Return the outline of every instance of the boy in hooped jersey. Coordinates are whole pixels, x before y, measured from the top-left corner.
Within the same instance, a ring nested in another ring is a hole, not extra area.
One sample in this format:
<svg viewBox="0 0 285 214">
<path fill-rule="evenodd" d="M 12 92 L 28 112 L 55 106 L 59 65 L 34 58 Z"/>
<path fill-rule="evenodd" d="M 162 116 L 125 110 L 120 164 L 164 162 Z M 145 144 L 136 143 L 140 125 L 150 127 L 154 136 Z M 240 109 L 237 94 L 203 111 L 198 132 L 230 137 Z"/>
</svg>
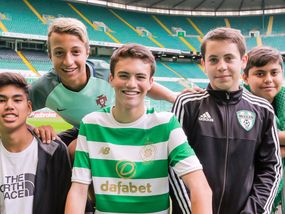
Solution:
<svg viewBox="0 0 285 214">
<path fill-rule="evenodd" d="M 276 117 L 278 132 L 279 139 L 281 147 L 281 154 L 283 158 L 283 166 L 284 168 L 285 146 L 285 88 L 282 86 L 283 82 L 283 61 L 282 56 L 278 50 L 271 47 L 261 46 L 252 49 L 248 54 L 248 62 L 246 67 L 243 73 L 243 78 L 245 82 L 245 87 L 257 96 L 262 97 L 269 101 L 273 107 Z M 278 191 L 278 193 L 274 201 L 273 211 L 276 211 L 282 200 L 282 189 L 284 185 L 284 181 L 282 178 Z M 282 204 L 283 209 L 285 208 L 285 204 Z"/>
<path fill-rule="evenodd" d="M 69 146 L 71 157 L 73 157 L 80 120 L 87 114 L 105 107 L 111 105 L 114 94 L 113 90 L 108 81 L 109 75 L 109 64 L 101 60 L 88 59 L 90 49 L 88 35 L 86 27 L 82 22 L 76 19 L 62 17 L 53 20 L 48 29 L 48 39 L 47 43 L 49 56 L 53 64 L 53 69 L 34 82 L 29 89 L 29 96 L 32 103 L 33 110 L 37 110 L 42 108 L 47 107 L 58 113 L 63 119 L 74 126 L 73 128 L 60 133 L 59 136 L 64 143 Z M 154 84 L 149 93 L 150 96 L 157 99 L 164 99 L 173 102 L 176 96 L 173 92 L 158 84 Z M 35 133 L 45 142 L 56 138 L 56 134 L 50 126 L 42 126 L 34 129 Z M 86 209 L 92 211 L 92 206 Z"/>
<path fill-rule="evenodd" d="M 211 191 L 202 170 L 202 166 L 188 143 L 185 135 L 174 115 L 168 112 L 156 112 L 152 109 L 145 109 L 144 99 L 153 84 L 153 76 L 155 69 L 155 59 L 148 49 L 140 45 L 128 44 L 121 47 L 112 54 L 110 65 L 111 69 L 110 82 L 115 91 L 115 105 L 89 114 L 84 117 L 80 126 L 78 141 L 76 148 L 72 179 L 72 186 L 68 194 L 65 213 L 70 214 L 83 212 L 89 183 L 93 183 L 96 201 L 96 213 L 169 213 L 169 201 L 168 170 L 169 164 L 191 191 L 193 213 L 212 213 Z"/>
<path fill-rule="evenodd" d="M 26 122 L 27 118 L 32 110 L 31 103 L 28 97 L 28 89 L 26 81 L 20 74 L 9 72 L 0 73 L 0 174 L 0 214 L 13 214 L 17 213 L 32 214 L 62 214 L 64 211 L 65 202 L 68 191 L 70 187 L 71 169 L 68 152 L 66 146 L 63 142 L 53 141 L 49 144 L 43 144 L 39 138 L 31 131 L 30 131 Z"/>
<path fill-rule="evenodd" d="M 273 109 L 268 101 L 252 94 L 240 87 L 241 70 L 245 68 L 247 60 L 245 40 L 239 30 L 224 27 L 214 29 L 205 35 L 201 46 L 202 62 L 210 82 L 205 92 L 193 94 L 187 93 L 178 97 L 173 107 L 173 111 L 180 122 L 189 142 L 202 164 L 206 177 L 213 192 L 213 214 L 223 214 L 270 213 L 282 174 L 279 144 Z M 179 205 L 184 205 L 189 199 L 184 195 L 185 189 L 183 184 L 175 177 L 175 173 L 170 173 L 174 191 L 173 199 L 179 199 Z M 188 207 L 179 206 L 184 210 Z M 176 205 L 173 210 L 178 209 Z"/>
</svg>

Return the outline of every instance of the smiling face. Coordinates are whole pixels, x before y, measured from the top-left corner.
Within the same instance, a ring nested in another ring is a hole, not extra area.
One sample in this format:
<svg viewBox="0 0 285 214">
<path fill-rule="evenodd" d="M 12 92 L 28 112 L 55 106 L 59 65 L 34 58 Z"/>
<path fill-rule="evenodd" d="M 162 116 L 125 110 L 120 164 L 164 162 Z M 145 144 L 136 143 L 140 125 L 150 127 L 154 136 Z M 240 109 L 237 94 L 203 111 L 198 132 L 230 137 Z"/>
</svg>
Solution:
<svg viewBox="0 0 285 214">
<path fill-rule="evenodd" d="M 23 128 L 26 129 L 26 120 L 32 110 L 31 103 L 27 98 L 27 94 L 21 89 L 13 85 L 8 85 L 0 88 L 0 131 L 1 135 L 7 134 L 21 129 Z"/>
<path fill-rule="evenodd" d="M 241 70 L 245 67 L 247 60 L 247 56 L 240 56 L 240 52 L 236 44 L 226 40 L 210 40 L 206 42 L 205 53 L 205 59 L 201 61 L 204 67 L 205 67 L 205 71 L 210 81 L 210 84 L 214 90 L 235 91 L 239 89 L 240 79 L 240 74 Z"/>
<path fill-rule="evenodd" d="M 244 74 L 243 73 L 243 78 L 246 84 L 249 85 L 251 92 L 256 95 L 262 97 L 266 99 L 271 103 L 273 102 L 274 98 L 281 89 L 282 85 L 283 77 L 283 73 L 282 68 L 279 62 L 277 61 L 275 62 L 270 62 L 263 66 L 259 67 L 253 66 L 255 67 L 250 68 L 248 72 L 248 75 Z"/>
<path fill-rule="evenodd" d="M 144 99 L 147 93 L 152 86 L 153 82 L 153 77 L 150 77 L 151 67 L 149 63 L 145 63 L 143 60 L 136 58 L 132 58 L 120 58 L 115 66 L 114 71 L 114 75 L 110 75 L 110 83 L 114 89 L 116 94 L 116 108 L 123 110 L 135 110 L 139 115 L 144 111 Z"/>
<path fill-rule="evenodd" d="M 89 49 L 86 48 L 86 44 L 82 41 L 81 41 L 79 37 L 75 35 L 64 33 L 57 33 L 53 32 L 49 38 L 50 52 L 50 57 L 54 66 L 55 71 L 59 76 L 63 84 L 69 89 L 77 91 L 83 88 L 86 84 L 88 79 L 86 71 L 86 61 L 88 57 L 89 53 Z"/>
</svg>

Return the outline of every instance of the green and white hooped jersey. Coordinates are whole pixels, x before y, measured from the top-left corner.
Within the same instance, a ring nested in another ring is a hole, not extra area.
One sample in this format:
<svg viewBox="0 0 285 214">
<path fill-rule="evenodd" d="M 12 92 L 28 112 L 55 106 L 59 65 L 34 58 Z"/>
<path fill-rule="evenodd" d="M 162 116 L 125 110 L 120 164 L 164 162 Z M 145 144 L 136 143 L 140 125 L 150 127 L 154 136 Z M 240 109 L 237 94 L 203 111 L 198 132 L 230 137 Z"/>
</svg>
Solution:
<svg viewBox="0 0 285 214">
<path fill-rule="evenodd" d="M 169 195 L 168 172 L 169 165 L 173 168 L 180 177 L 188 173 L 202 168 L 202 167 L 194 152 L 187 142 L 187 139 L 175 116 L 169 112 L 156 112 L 152 109 L 147 111 L 141 118 L 134 122 L 126 124 L 118 123 L 113 117 L 111 111 L 111 107 L 107 107 L 98 112 L 94 112 L 84 117 L 81 124 L 78 139 L 72 176 L 72 181 L 87 184 L 93 183 L 96 200 L 96 213 L 145 213 L 166 214 L 169 210 Z"/>
<path fill-rule="evenodd" d="M 109 64 L 101 60 L 88 60 L 86 63 L 90 72 L 90 77 L 86 86 L 79 92 L 72 91 L 66 88 L 61 82 L 57 74 L 53 71 L 46 74 L 32 84 L 29 90 L 30 96 L 29 94 L 33 106 L 33 110 L 37 110 L 42 108 L 47 107 L 58 113 L 61 117 L 69 123 L 79 128 L 80 120 L 86 115 L 92 112 L 111 105 L 114 98 L 114 93 L 112 87 L 108 84 L 109 72 Z"/>
</svg>

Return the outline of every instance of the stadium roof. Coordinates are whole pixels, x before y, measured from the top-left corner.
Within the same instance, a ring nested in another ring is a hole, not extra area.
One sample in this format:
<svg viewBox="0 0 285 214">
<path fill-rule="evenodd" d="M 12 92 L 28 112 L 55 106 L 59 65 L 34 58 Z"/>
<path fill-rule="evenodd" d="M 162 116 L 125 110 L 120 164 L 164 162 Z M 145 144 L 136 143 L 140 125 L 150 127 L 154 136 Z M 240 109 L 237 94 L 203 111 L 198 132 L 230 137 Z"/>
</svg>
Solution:
<svg viewBox="0 0 285 214">
<path fill-rule="evenodd" d="M 109 7 L 115 7 L 123 9 L 136 10 L 144 12 L 153 12 L 174 14 L 176 13 L 172 11 L 182 12 L 186 15 L 200 15 L 195 13 L 198 12 L 205 12 L 201 15 L 221 15 L 226 12 L 227 13 L 223 15 L 256 15 L 260 14 L 285 13 L 285 0 L 109 0 L 105 1 L 99 0 L 71 0 L 77 2 L 83 2 L 93 4 L 97 4 Z M 241 10 L 245 12 L 245 14 L 240 14 Z M 193 12 L 193 14 L 187 14 L 187 12 Z"/>
</svg>

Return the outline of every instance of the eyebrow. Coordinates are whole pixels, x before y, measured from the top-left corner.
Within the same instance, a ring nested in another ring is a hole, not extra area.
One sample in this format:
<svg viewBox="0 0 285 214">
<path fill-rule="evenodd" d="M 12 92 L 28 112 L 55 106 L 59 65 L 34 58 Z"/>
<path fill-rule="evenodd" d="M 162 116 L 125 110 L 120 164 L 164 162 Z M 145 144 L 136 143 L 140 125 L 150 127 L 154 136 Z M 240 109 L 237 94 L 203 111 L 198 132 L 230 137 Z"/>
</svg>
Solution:
<svg viewBox="0 0 285 214">
<path fill-rule="evenodd" d="M 223 57 L 232 56 L 234 56 L 234 54 L 230 53 L 226 53 L 228 54 L 223 55 Z M 208 58 L 214 57 L 218 57 L 218 55 L 212 55 L 208 56 Z"/>
<path fill-rule="evenodd" d="M 11 97 L 13 98 L 20 98 L 25 96 L 21 94 L 20 94 L 16 94 Z M 0 93 L 0 98 L 8 98 L 8 96 L 1 94 Z"/>
</svg>

